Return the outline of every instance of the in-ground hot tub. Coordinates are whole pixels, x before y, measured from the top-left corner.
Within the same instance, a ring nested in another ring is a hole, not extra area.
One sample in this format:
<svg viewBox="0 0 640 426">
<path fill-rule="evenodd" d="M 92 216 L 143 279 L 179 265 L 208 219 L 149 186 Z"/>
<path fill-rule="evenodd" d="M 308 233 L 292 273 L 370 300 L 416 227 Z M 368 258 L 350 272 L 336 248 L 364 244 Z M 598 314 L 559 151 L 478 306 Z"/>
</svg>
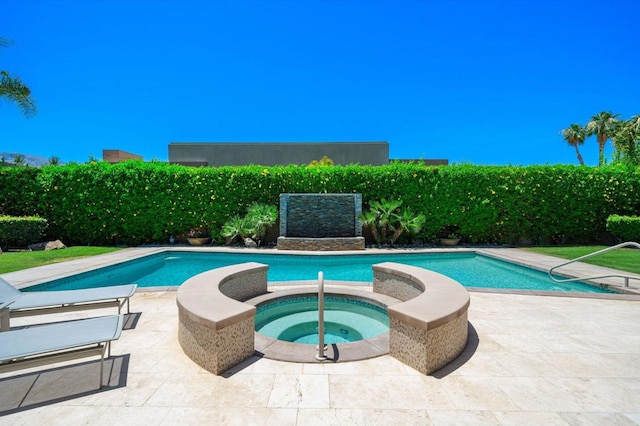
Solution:
<svg viewBox="0 0 640 426">
<path fill-rule="evenodd" d="M 302 294 L 298 296 L 282 297 L 263 304 L 257 307 L 255 330 L 259 333 L 272 338 L 289 342 L 315 345 L 319 343 L 318 319 L 318 296 Z M 324 342 L 328 344 L 353 342 L 368 339 L 388 332 L 389 326 L 389 318 L 385 308 L 358 298 L 352 298 L 345 295 L 335 294 L 329 294 L 324 296 Z"/>
<path fill-rule="evenodd" d="M 325 298 L 325 342 L 328 346 L 326 352 L 327 360 L 336 362 L 360 360 L 389 354 L 389 318 L 385 307 L 402 302 L 392 297 L 362 290 L 343 288 L 326 289 Z M 262 295 L 245 302 L 257 307 L 256 322 L 255 349 L 266 358 L 295 362 L 314 362 L 317 354 L 318 332 L 318 301 L 315 285 L 305 288 L 290 289 Z"/>
<path fill-rule="evenodd" d="M 374 274 L 373 293 L 354 290 L 351 296 L 374 300 L 387 307 L 390 323 L 389 333 L 368 339 L 340 344 L 331 344 L 326 354 L 328 360 L 343 361 L 367 358 L 385 353 L 385 344 L 390 355 L 424 374 L 430 374 L 454 360 L 464 349 L 468 336 L 467 313 L 469 305 L 469 295 L 466 289 L 454 280 L 431 271 L 413 266 L 387 262 L 373 266 Z M 287 296 L 286 291 L 267 293 L 267 266 L 251 262 L 215 269 L 192 277 L 179 288 L 176 299 L 179 313 L 178 339 L 184 351 L 193 361 L 214 374 L 219 374 L 258 353 L 268 352 L 272 358 L 292 360 L 292 354 L 301 352 L 293 349 L 312 346 L 268 338 L 263 339 L 255 331 L 256 306 L 270 298 Z M 304 358 L 296 361 L 309 362 L 305 351 Z M 367 352 L 366 357 L 362 355 L 363 347 Z"/>
</svg>

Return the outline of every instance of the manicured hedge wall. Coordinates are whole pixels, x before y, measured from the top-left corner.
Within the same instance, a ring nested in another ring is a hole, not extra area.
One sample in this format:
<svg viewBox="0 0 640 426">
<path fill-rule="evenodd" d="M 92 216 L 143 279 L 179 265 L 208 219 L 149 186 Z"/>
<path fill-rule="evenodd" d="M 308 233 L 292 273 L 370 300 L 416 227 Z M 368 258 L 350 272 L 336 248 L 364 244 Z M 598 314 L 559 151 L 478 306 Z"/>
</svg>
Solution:
<svg viewBox="0 0 640 426">
<path fill-rule="evenodd" d="M 614 237 L 619 238 L 623 242 L 640 242 L 640 216 L 630 216 L 612 215 L 607 218 L 606 227 Z"/>
<path fill-rule="evenodd" d="M 47 166 L 40 168 L 0 168 L 0 213 L 12 215 L 38 215 L 49 220 L 48 234 L 69 244 L 137 244 L 168 241 L 168 235 L 179 235 L 196 226 L 210 226 L 216 240 L 221 241 L 219 230 L 226 220 L 236 214 L 243 215 L 250 204 L 256 202 L 278 205 L 280 192 L 362 192 L 364 203 L 382 198 L 403 200 L 404 206 L 427 215 L 427 222 L 419 238 L 430 241 L 444 225 L 455 225 L 465 241 L 473 243 L 512 243 L 525 236 L 543 243 L 598 242 L 610 237 L 606 230 L 606 219 L 611 214 L 634 215 L 640 213 L 640 171 L 621 167 L 540 166 L 520 167 L 474 166 L 470 165 L 431 167 L 400 163 L 383 166 L 262 167 L 257 166 L 209 168 L 191 168 L 175 165 L 131 161 L 113 165 L 101 162 L 81 165 Z"/>
<path fill-rule="evenodd" d="M 39 243 L 48 225 L 46 220 L 39 217 L 25 216 L 17 217 L 0 215 L 0 249 L 4 250 L 10 247 L 24 248 L 31 244 Z"/>
</svg>

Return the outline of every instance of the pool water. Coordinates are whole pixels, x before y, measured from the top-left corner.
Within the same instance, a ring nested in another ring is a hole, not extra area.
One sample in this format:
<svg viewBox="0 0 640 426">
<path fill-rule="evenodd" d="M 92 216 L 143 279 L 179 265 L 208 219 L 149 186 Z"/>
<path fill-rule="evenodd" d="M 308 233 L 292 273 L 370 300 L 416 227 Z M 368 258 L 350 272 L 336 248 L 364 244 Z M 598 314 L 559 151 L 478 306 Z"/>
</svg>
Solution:
<svg viewBox="0 0 640 426">
<path fill-rule="evenodd" d="M 318 331 L 318 296 L 298 296 L 298 297 L 275 300 L 257 308 L 255 331 L 269 337 L 294 343 L 317 344 L 319 336 Z M 325 307 L 324 316 L 325 327 L 324 342 L 328 344 L 352 342 L 371 338 L 389 332 L 389 318 L 385 309 L 358 299 L 325 295 Z"/>
<path fill-rule="evenodd" d="M 237 253 L 201 253 L 172 251 L 157 254 L 30 287 L 24 291 L 49 290 L 62 290 L 136 283 L 140 288 L 178 286 L 189 278 L 199 273 L 216 268 L 246 262 L 257 262 L 269 265 L 268 276 L 269 282 L 308 280 L 316 280 L 319 270 L 323 272 L 325 280 L 337 280 L 363 282 L 371 282 L 373 278 L 372 264 L 389 261 L 426 268 L 450 277 L 466 287 L 573 292 L 588 292 L 611 293 L 607 290 L 581 283 L 555 283 L 543 272 L 473 253 L 434 253 L 343 255 L 309 255 Z"/>
</svg>

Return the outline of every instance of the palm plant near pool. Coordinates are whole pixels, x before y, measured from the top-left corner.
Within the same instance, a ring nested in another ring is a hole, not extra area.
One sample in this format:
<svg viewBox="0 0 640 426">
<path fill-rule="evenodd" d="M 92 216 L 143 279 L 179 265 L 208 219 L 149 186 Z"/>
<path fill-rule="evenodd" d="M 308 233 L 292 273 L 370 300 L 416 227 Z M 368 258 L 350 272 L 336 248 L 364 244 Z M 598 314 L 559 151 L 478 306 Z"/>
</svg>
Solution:
<svg viewBox="0 0 640 426">
<path fill-rule="evenodd" d="M 370 209 L 362 214 L 359 219 L 363 225 L 369 227 L 373 237 L 378 244 L 389 244 L 393 245 L 398 238 L 405 232 L 411 235 L 415 235 L 421 230 L 427 218 L 422 214 L 414 214 L 409 208 L 401 208 L 402 204 L 402 200 L 383 200 L 370 202 Z"/>
<path fill-rule="evenodd" d="M 251 238 L 260 245 L 260 241 L 266 234 L 269 227 L 275 224 L 278 212 L 276 206 L 256 203 L 249 207 L 246 218 L 248 224 L 251 231 Z"/>
<path fill-rule="evenodd" d="M 239 238 L 243 240 L 248 237 L 254 240 L 259 247 L 262 239 L 266 234 L 269 227 L 276 223 L 277 217 L 277 208 L 271 205 L 255 203 L 248 208 L 246 216 L 242 217 L 237 215 L 229 219 L 222 227 L 221 235 L 227 239 L 227 244 L 231 243 Z"/>
<path fill-rule="evenodd" d="M 226 240 L 227 244 L 230 244 L 239 238 L 243 239 L 249 234 L 249 230 L 247 226 L 247 222 L 246 217 L 241 217 L 237 215 L 229 219 L 223 226 L 221 232 L 221 236 L 227 239 Z"/>
</svg>

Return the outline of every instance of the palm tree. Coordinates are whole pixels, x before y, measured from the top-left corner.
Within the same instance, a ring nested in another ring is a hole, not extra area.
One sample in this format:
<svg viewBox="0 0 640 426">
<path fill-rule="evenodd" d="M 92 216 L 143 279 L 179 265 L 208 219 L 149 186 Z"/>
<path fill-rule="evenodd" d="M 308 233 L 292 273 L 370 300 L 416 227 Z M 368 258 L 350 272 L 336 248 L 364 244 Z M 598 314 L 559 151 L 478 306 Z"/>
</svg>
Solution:
<svg viewBox="0 0 640 426">
<path fill-rule="evenodd" d="M 240 217 L 239 215 L 235 215 L 225 222 L 222 228 L 221 236 L 226 238 L 227 245 L 231 243 L 238 238 L 243 239 L 252 231 L 248 229 L 246 217 Z"/>
<path fill-rule="evenodd" d="M 616 153 L 616 158 L 628 164 L 639 165 L 640 163 L 640 152 L 638 152 L 638 143 L 640 143 L 640 115 L 637 115 L 628 120 L 620 122 L 615 132 L 612 136 Z"/>
<path fill-rule="evenodd" d="M 574 123 L 567 128 L 562 130 L 561 133 L 562 136 L 567 143 L 575 148 L 577 157 L 580 165 L 584 165 L 584 161 L 582 155 L 580 154 L 578 146 L 583 144 L 587 136 L 587 131 L 583 126 Z"/>
<path fill-rule="evenodd" d="M 412 235 L 414 235 L 421 231 L 423 227 L 426 220 L 426 216 L 422 214 L 415 215 L 410 209 L 406 208 L 407 209 L 402 209 L 398 215 L 398 219 L 399 225 L 396 229 L 391 239 L 391 244 L 393 245 L 399 236 L 405 231 Z"/>
<path fill-rule="evenodd" d="M 16 166 L 27 166 L 26 159 L 24 155 L 22 154 L 14 154 L 12 160 L 13 164 Z"/>
<path fill-rule="evenodd" d="M 267 231 L 270 226 L 274 225 L 278 217 L 278 211 L 275 206 L 266 204 L 254 203 L 248 209 L 247 215 L 246 217 L 247 225 L 251 230 L 251 237 L 257 244 L 259 246 L 261 242 L 261 238 L 267 234 Z"/>
<path fill-rule="evenodd" d="M 635 134 L 635 135 L 640 136 L 640 114 L 639 114 L 632 117 L 624 123 L 626 128 L 628 129 Z"/>
<path fill-rule="evenodd" d="M 370 209 L 362 214 L 360 220 L 362 225 L 370 227 L 373 237 L 378 244 L 389 241 L 388 234 L 391 233 L 392 235 L 395 230 L 393 225 L 396 220 L 396 215 L 395 211 L 402 205 L 402 201 L 398 200 L 387 200 L 383 198 L 381 201 L 374 201 L 370 202 Z"/>
<path fill-rule="evenodd" d="M 401 200 L 389 200 L 383 199 L 380 201 L 374 201 L 370 202 L 370 209 L 361 214 L 360 219 L 362 225 L 369 227 L 374 238 L 378 244 L 385 243 L 394 244 L 398 237 L 406 231 L 412 235 L 418 233 L 423 227 L 426 217 L 422 214 L 416 215 L 408 209 L 400 209 L 402 202 Z"/>
<path fill-rule="evenodd" d="M 606 143 L 610 136 L 615 133 L 618 122 L 616 118 L 620 114 L 614 114 L 611 112 L 604 111 L 592 117 L 591 121 L 586 125 L 587 136 L 591 136 L 596 135 L 599 148 L 599 161 L 598 166 L 602 166 L 604 163 L 604 151 Z"/>
<path fill-rule="evenodd" d="M 26 117 L 31 117 L 37 113 L 35 102 L 31 96 L 31 90 L 16 76 L 12 76 L 8 71 L 0 70 L 0 99 L 6 99 L 7 101 L 16 103 Z M 0 47 L 7 47 L 13 44 L 12 41 L 3 37 L 0 37 Z"/>
</svg>

